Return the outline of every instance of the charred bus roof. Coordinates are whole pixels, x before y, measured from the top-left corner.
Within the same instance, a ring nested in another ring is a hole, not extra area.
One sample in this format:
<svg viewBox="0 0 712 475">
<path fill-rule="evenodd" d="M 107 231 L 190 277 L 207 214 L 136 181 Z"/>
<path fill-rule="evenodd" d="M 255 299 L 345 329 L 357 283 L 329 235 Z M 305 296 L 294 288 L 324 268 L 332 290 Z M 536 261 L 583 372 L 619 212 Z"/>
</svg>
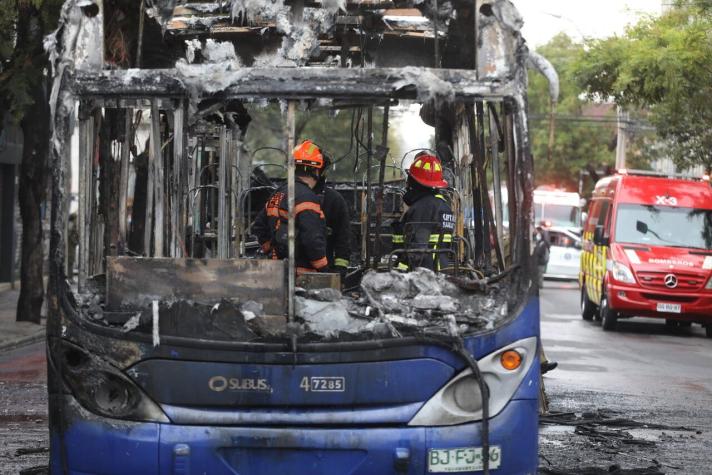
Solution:
<svg viewBox="0 0 712 475">
<path fill-rule="evenodd" d="M 88 0 L 68 0 L 64 8 L 62 25 L 56 46 L 57 59 L 69 60 L 77 74 L 78 94 L 110 93 L 110 88 L 119 87 L 117 94 L 141 92 L 146 94 L 169 95 L 179 94 L 191 86 L 191 73 L 200 73 L 206 93 L 247 87 L 241 97 L 251 94 L 301 93 L 315 87 L 307 80 L 325 75 L 326 89 L 318 95 L 390 95 L 395 90 L 417 89 L 419 98 L 439 80 L 453 85 L 454 91 L 443 91 L 444 95 L 478 96 L 482 95 L 519 96 L 526 91 L 512 87 L 522 81 L 528 53 L 520 32 L 522 20 L 510 0 L 496 0 L 473 2 L 442 1 L 436 4 L 419 1 L 387 2 L 378 1 L 276 2 L 264 0 L 220 2 L 147 1 L 145 16 L 120 3 L 110 4 Z M 202 63 L 222 63 L 223 67 L 199 68 Z M 78 72 L 104 72 L 98 77 Z M 279 82 L 294 81 L 293 86 Z M 297 67 L 298 71 L 282 71 Z"/>
</svg>

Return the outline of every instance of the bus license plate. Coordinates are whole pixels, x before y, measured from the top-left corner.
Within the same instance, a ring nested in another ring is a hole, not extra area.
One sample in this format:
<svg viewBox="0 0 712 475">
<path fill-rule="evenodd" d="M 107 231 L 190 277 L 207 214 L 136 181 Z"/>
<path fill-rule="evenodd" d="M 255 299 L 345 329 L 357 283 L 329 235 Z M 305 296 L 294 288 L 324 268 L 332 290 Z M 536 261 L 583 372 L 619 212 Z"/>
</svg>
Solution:
<svg viewBox="0 0 712 475">
<path fill-rule="evenodd" d="M 428 456 L 428 469 L 430 473 L 453 473 L 479 471 L 483 470 L 482 448 L 457 448 L 455 449 L 430 449 Z M 498 469 L 501 463 L 501 448 L 497 446 L 490 447 L 489 466 L 490 469 Z"/>
<path fill-rule="evenodd" d="M 682 314 L 682 308 L 681 304 L 659 303 L 657 305 L 657 311 L 663 313 L 669 313 Z"/>
</svg>

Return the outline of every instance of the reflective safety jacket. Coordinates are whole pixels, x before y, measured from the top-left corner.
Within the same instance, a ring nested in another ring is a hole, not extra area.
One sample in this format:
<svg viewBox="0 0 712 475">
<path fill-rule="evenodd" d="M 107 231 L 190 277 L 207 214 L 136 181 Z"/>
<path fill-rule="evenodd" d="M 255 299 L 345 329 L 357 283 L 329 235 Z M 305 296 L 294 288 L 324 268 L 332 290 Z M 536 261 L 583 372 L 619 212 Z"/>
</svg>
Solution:
<svg viewBox="0 0 712 475">
<path fill-rule="evenodd" d="M 295 194 L 295 229 L 296 233 L 295 246 L 295 256 L 297 272 L 306 272 L 323 271 L 328 268 L 328 261 L 326 255 L 326 228 L 324 216 L 320 205 L 318 196 L 305 184 L 297 178 Z M 288 207 L 287 184 L 283 184 L 272 196 L 258 215 L 252 229 L 256 235 L 264 253 L 275 259 L 284 259 L 288 257 Z"/>
<path fill-rule="evenodd" d="M 394 225 L 393 238 L 393 249 L 400 249 L 411 250 L 426 249 L 436 251 L 454 249 L 453 242 L 456 221 L 451 209 L 444 196 L 433 191 L 428 191 L 415 192 L 412 198 L 412 203 L 399 222 Z M 436 253 L 424 252 L 420 253 L 412 252 L 399 255 L 398 269 L 405 270 L 412 270 L 418 267 L 424 267 L 436 271 L 451 267 L 454 255 L 452 252 Z"/>
</svg>

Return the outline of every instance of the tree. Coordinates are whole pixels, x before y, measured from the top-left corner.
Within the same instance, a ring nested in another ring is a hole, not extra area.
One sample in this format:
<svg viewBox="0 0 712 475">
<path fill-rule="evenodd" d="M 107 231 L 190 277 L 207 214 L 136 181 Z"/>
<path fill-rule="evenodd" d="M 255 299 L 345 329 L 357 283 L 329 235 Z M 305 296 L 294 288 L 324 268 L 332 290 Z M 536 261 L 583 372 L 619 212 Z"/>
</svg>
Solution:
<svg viewBox="0 0 712 475">
<path fill-rule="evenodd" d="M 333 181 L 354 181 L 359 183 L 364 179 L 366 159 L 366 108 L 354 108 L 337 111 L 315 106 L 313 110 L 301 110 L 297 112 L 295 129 L 297 140 L 310 139 L 322 146 L 336 160 L 335 169 L 329 172 L 329 179 Z M 252 152 L 264 147 L 283 148 L 283 118 L 279 105 L 273 104 L 267 107 L 247 105 L 251 120 L 245 139 L 248 150 Z M 387 160 L 386 179 L 401 178 L 401 173 L 393 167 L 400 164 L 401 156 L 409 150 L 404 149 L 397 138 L 402 134 L 407 134 L 411 131 L 399 129 L 391 110 L 388 141 L 389 153 Z M 286 157 L 281 153 L 264 149 L 254 156 L 255 163 L 285 164 Z M 373 117 L 373 152 L 382 142 L 383 110 L 375 107 Z M 377 158 L 373 157 L 372 179 L 377 176 Z M 280 174 L 278 169 L 268 167 L 267 173 L 275 176 Z M 355 158 L 357 151 L 360 157 L 356 174 L 354 169 L 357 164 Z M 356 134 L 361 144 L 357 144 Z"/>
<path fill-rule="evenodd" d="M 49 64 L 47 55 L 43 48 L 43 38 L 56 28 L 62 2 L 58 0 L 0 0 L 0 7 L 4 10 L 0 22 L 0 58 L 2 65 L 0 72 L 0 110 L 10 115 L 20 126 L 23 132 L 24 143 L 22 161 L 20 166 L 18 195 L 23 229 L 21 260 L 21 289 L 17 309 L 17 320 L 39 323 L 42 303 L 44 297 L 43 276 L 43 236 L 41 216 L 41 209 L 46 197 L 48 170 L 49 123 L 50 113 L 48 100 L 49 82 L 48 72 Z"/>
<path fill-rule="evenodd" d="M 708 168 L 712 167 L 712 84 L 709 80 L 712 62 L 712 1 L 701 0 L 694 2 L 677 2 L 677 7 L 659 18 L 646 18 L 628 29 L 625 36 L 594 41 L 585 55 L 581 55 L 575 66 L 575 74 L 578 84 L 593 98 L 613 98 L 617 104 L 627 108 L 640 107 L 649 108 L 651 122 L 668 145 L 668 152 L 680 167 L 687 167 L 703 164 Z"/>
<path fill-rule="evenodd" d="M 556 114 L 556 130 L 551 159 L 548 159 L 549 125 L 549 97 L 547 80 L 540 74 L 530 73 L 529 98 L 533 153 L 536 160 L 537 184 L 548 184 L 566 188 L 572 191 L 578 189 L 579 173 L 590 169 L 596 170 L 613 165 L 616 134 L 614 118 L 611 112 L 600 118 L 587 120 L 582 117 L 589 103 L 581 96 L 581 89 L 575 80 L 574 73 L 578 58 L 584 54 L 584 46 L 562 33 L 537 50 L 553 64 L 559 74 L 561 85 L 561 91 Z"/>
</svg>

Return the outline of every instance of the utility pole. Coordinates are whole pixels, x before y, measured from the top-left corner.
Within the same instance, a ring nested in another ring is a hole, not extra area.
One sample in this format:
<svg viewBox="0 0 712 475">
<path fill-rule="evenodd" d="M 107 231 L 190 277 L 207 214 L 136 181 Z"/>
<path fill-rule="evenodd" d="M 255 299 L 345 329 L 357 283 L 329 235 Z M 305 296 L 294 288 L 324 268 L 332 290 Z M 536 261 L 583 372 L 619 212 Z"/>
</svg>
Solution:
<svg viewBox="0 0 712 475">
<path fill-rule="evenodd" d="M 620 107 L 617 108 L 617 139 L 616 160 L 615 169 L 621 169 L 626 168 L 627 136 L 627 129 L 629 121 L 629 114 Z"/>
</svg>

